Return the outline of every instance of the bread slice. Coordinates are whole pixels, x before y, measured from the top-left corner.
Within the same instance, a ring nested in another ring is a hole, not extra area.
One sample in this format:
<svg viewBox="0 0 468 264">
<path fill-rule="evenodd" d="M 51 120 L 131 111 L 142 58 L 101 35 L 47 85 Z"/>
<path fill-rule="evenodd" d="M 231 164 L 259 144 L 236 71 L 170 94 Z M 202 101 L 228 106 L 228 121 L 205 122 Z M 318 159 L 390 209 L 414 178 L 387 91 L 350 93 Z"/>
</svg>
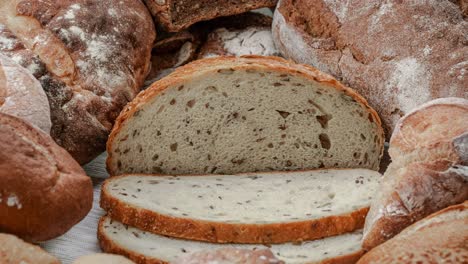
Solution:
<svg viewBox="0 0 468 264">
<path fill-rule="evenodd" d="M 235 175 L 175 176 L 130 175 L 109 178 L 102 186 L 101 199 L 101 206 L 111 217 L 124 223 L 154 233 L 187 239 L 224 243 L 278 243 L 310 240 L 356 230 L 363 227 L 364 219 L 373 196 L 378 187 L 381 176 L 378 172 L 364 169 L 349 169 L 345 170 L 324 170 L 297 172 L 254 173 Z"/>
<path fill-rule="evenodd" d="M 358 262 L 359 264 L 376 263 L 382 264 L 401 263 L 403 259 L 405 263 L 468 263 L 468 250 L 467 246 L 468 236 L 468 202 L 466 201 L 462 204 L 454 205 L 429 216 L 419 221 L 405 229 L 398 235 L 370 251 Z"/>
<path fill-rule="evenodd" d="M 107 167 L 111 175 L 130 173 L 202 174 L 210 173 L 227 174 L 261 171 L 290 170 L 337 167 L 344 168 L 364 167 L 377 170 L 383 147 L 383 132 L 379 118 L 362 97 L 329 76 L 321 73 L 311 67 L 294 64 L 282 59 L 273 57 L 248 56 L 239 58 L 225 57 L 200 60 L 181 67 L 140 94 L 120 115 L 109 139 Z"/>
<path fill-rule="evenodd" d="M 196 252 L 204 250 L 216 250 L 221 248 L 230 247 L 242 249 L 260 249 L 267 248 L 267 246 L 261 245 L 233 244 L 229 245 L 200 242 L 176 239 L 145 232 L 136 228 L 127 226 L 106 216 L 100 219 L 98 230 L 98 237 L 101 248 L 106 252 L 121 254 L 140 264 L 159 264 L 172 262 L 179 257 Z M 361 245 L 362 231 L 358 231 L 348 234 L 312 241 L 308 241 L 301 244 L 281 244 L 268 246 L 278 259 L 282 260 L 289 264 L 324 263 L 355 263 L 362 254 Z"/>
<path fill-rule="evenodd" d="M 171 264 L 198 264 L 209 263 L 232 264 L 285 264 L 284 262 L 277 259 L 272 252 L 268 249 L 251 250 L 247 249 L 238 249 L 229 247 L 213 250 L 205 250 L 186 255 L 179 258 Z"/>
</svg>

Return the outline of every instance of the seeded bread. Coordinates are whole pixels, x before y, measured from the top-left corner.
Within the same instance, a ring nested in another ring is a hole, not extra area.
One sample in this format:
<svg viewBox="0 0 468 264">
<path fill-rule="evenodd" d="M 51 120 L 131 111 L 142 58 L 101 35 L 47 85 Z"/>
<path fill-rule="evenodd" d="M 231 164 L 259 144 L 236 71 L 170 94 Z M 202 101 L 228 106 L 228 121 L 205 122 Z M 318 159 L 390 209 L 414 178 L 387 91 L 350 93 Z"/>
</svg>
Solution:
<svg viewBox="0 0 468 264">
<path fill-rule="evenodd" d="M 39 247 L 25 242 L 22 240 L 12 235 L 0 233 L 0 263 L 5 264 L 60 264 L 60 261 L 55 257 L 51 255 Z"/>
<path fill-rule="evenodd" d="M 372 263 L 379 264 L 404 263 L 468 263 L 468 203 L 467 201 L 462 204 L 454 205 L 431 215 L 419 221 L 408 227 L 395 237 L 370 251 L 359 260 L 358 264 L 368 264 Z"/>
<path fill-rule="evenodd" d="M 308 240 L 340 234 L 362 228 L 367 209 L 379 183 L 381 175 L 375 171 L 360 169 L 348 170 L 319 170 L 315 171 L 229 175 L 217 176 L 213 175 L 201 176 L 162 176 L 132 175 L 109 178 L 102 186 L 101 207 L 108 212 L 109 216 L 124 223 L 148 231 L 173 237 L 221 243 L 277 243 Z"/>
<path fill-rule="evenodd" d="M 242 57 L 223 57 L 199 60 L 180 68 L 170 75 L 155 83 L 129 104 L 119 117 L 108 141 L 108 150 L 107 168 L 111 175 L 130 173 L 200 174 L 208 173 L 231 174 L 246 172 L 339 167 L 344 168 L 360 167 L 378 170 L 380 158 L 383 148 L 383 132 L 378 115 L 367 105 L 366 101 L 352 90 L 342 85 L 331 77 L 307 66 L 294 64 L 277 57 L 246 56 Z"/>
<path fill-rule="evenodd" d="M 119 254 L 126 256 L 139 264 L 166 264 L 174 261 L 179 257 L 204 250 L 216 250 L 221 248 L 230 247 L 242 249 L 264 249 L 268 247 L 261 245 L 254 245 L 236 244 L 226 245 L 175 239 L 145 232 L 135 228 L 125 225 L 106 216 L 100 219 L 98 230 L 98 237 L 100 245 L 103 251 Z M 302 244 L 294 243 L 271 245 L 269 248 L 277 258 L 289 264 L 310 264 L 315 263 L 340 264 L 355 263 L 363 253 L 361 246 L 362 233 L 359 231 L 355 232 L 319 240 L 303 242 Z"/>
<path fill-rule="evenodd" d="M 141 1 L 135 0 L 78 0 L 70 1 L 48 0 L 1 0 L 0 8 L 0 53 L 10 57 L 27 69 L 40 81 L 48 97 L 51 109 L 52 123 L 51 135 L 58 144 L 63 147 L 81 164 L 89 162 L 102 152 L 115 119 L 125 104 L 131 100 L 139 91 L 149 70 L 151 49 L 155 36 L 155 30 L 150 14 Z"/>
<path fill-rule="evenodd" d="M 99 253 L 91 255 L 83 256 L 77 259 L 72 263 L 74 264 L 135 264 L 134 262 L 122 256 L 110 254 L 100 253 Z"/>
<path fill-rule="evenodd" d="M 419 107 L 404 117 L 398 122 L 391 139 L 389 151 L 392 161 L 384 176 L 380 189 L 373 202 L 366 220 L 363 245 L 365 249 L 373 248 L 394 236 L 406 227 L 432 213 L 451 205 L 460 203 L 468 199 L 468 100 L 460 98 L 445 98 L 432 101 Z"/>
<path fill-rule="evenodd" d="M 218 17 L 227 16 L 238 14 L 251 10 L 263 7 L 271 7 L 276 5 L 277 0 L 232 0 L 228 1 L 222 0 L 199 0 L 195 1 L 191 0 L 145 0 L 146 4 L 157 22 L 166 30 L 170 32 L 177 32 L 182 30 L 197 22 L 208 20 Z"/>
<path fill-rule="evenodd" d="M 51 125 L 50 109 L 47 97 L 41 85 L 29 71 L 18 64 L 8 57 L 3 55 L 0 52 L 0 112 L 16 116 L 35 125 L 47 133 L 50 133 Z"/>
<path fill-rule="evenodd" d="M 91 208 L 93 199 L 93 189 L 91 180 L 75 160 L 63 149 L 56 144 L 49 135 L 16 117 L 1 113 L 0 115 L 0 231 L 14 234 L 28 241 L 42 241 L 54 238 L 63 234 L 85 217 Z"/>
<path fill-rule="evenodd" d="M 467 40 L 468 22 L 463 14 L 467 2 L 451 0 L 399 1 L 379 1 L 371 0 L 349 1 L 321 0 L 280 0 L 274 15 L 273 24 L 273 37 L 277 47 L 284 56 L 300 63 L 306 63 L 334 76 L 362 94 L 377 111 L 382 119 L 386 134 L 389 138 L 394 127 L 398 120 L 414 108 L 433 99 L 452 96 L 468 98 L 467 58 L 468 50 Z"/>
<path fill-rule="evenodd" d="M 227 248 L 222 248 L 220 249 L 211 251 L 207 250 L 190 254 L 177 259 L 171 264 L 205 264 L 209 263 L 226 264 L 283 264 L 285 263 L 277 259 L 270 250 L 266 249 L 252 250 L 243 249 Z"/>
</svg>

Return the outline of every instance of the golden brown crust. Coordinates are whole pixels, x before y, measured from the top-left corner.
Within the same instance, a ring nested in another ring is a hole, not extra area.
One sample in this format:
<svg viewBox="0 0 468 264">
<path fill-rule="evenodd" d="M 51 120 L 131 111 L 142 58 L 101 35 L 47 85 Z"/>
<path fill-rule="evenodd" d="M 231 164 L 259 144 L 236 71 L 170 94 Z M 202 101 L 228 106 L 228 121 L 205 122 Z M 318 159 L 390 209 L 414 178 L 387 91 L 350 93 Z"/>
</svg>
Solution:
<svg viewBox="0 0 468 264">
<path fill-rule="evenodd" d="M 0 230 L 15 234 L 29 241 L 44 241 L 61 235 L 86 216 L 92 206 L 93 194 L 93 189 L 91 180 L 67 152 L 56 144 L 48 135 L 15 117 L 0 113 L 0 216 Z"/>
<path fill-rule="evenodd" d="M 221 69 L 226 68 L 238 69 L 255 68 L 259 69 L 266 68 L 271 71 L 285 72 L 294 75 L 300 76 L 307 79 L 324 84 L 333 89 L 342 91 L 347 95 L 354 99 L 368 110 L 370 117 L 377 125 L 377 134 L 380 135 L 378 144 L 382 150 L 381 155 L 383 151 L 384 136 L 380 118 L 375 111 L 370 107 L 365 99 L 353 90 L 345 86 L 329 75 L 321 72 L 311 66 L 299 64 L 276 57 L 269 57 L 250 55 L 251 56 L 231 57 L 223 57 L 209 58 L 195 61 L 179 68 L 168 76 L 156 82 L 147 89 L 143 91 L 131 102 L 126 106 L 117 119 L 107 142 L 107 169 L 111 176 L 115 173 L 111 165 L 113 141 L 122 128 L 129 119 L 144 106 L 144 104 L 160 94 L 164 90 L 188 79 Z"/>
<path fill-rule="evenodd" d="M 110 217 L 127 225 L 133 226 L 143 230 L 157 234 L 179 238 L 218 243 L 225 243 L 272 244 L 289 242 L 294 241 L 304 241 L 337 235 L 359 229 L 363 227 L 368 208 L 362 208 L 343 215 L 325 217 L 318 219 L 286 223 L 272 224 L 246 224 L 215 222 L 194 219 L 173 217 L 130 205 L 114 197 L 106 191 L 106 186 L 112 183 L 107 180 L 102 186 L 100 205 L 106 211 Z"/>
</svg>

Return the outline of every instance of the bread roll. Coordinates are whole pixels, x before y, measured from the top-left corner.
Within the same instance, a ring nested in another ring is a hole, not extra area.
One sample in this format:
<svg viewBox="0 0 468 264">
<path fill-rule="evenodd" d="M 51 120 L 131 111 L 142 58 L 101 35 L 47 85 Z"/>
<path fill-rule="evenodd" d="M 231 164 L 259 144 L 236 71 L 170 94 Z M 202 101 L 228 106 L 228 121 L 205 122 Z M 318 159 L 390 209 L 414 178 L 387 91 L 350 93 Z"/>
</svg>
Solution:
<svg viewBox="0 0 468 264">
<path fill-rule="evenodd" d="M 392 161 L 385 174 L 379 191 L 366 218 L 363 245 L 364 249 L 370 249 L 393 237 L 406 227 L 432 213 L 454 204 L 460 203 L 468 199 L 468 100 L 457 98 L 444 98 L 432 101 L 416 109 L 401 119 L 397 124 L 391 139 L 389 151 Z"/>
<path fill-rule="evenodd" d="M 151 47 L 155 37 L 155 29 L 150 15 L 141 1 L 131 0 L 84 0 L 70 1 L 2 0 L 0 4 L 0 53 L 7 55 L 26 68 L 40 81 L 49 99 L 52 117 L 52 127 L 51 134 L 56 142 L 70 152 L 75 159 L 82 164 L 91 160 L 104 150 L 107 137 L 115 119 L 124 105 L 138 93 L 149 70 Z"/>
<path fill-rule="evenodd" d="M 134 264 L 134 262 L 122 256 L 118 255 L 102 253 L 99 253 L 95 254 L 81 257 L 74 261 L 73 264 Z"/>
<path fill-rule="evenodd" d="M 32 245 L 23 241 L 20 239 L 12 235 L 0 233 L 0 263 L 5 264 L 60 264 L 59 260 L 46 252 L 38 246 Z"/>
<path fill-rule="evenodd" d="M 376 110 L 382 118 L 386 134 L 389 137 L 397 121 L 415 107 L 436 98 L 453 96 L 468 98 L 467 58 L 468 50 L 467 40 L 468 24 L 462 13 L 462 7 L 466 1 L 440 0 L 412 1 L 385 1 L 363 0 L 342 1 L 320 0 L 280 0 L 274 16 L 273 27 L 273 37 L 277 47 L 284 56 L 297 62 L 309 64 L 336 77 L 362 94 Z"/>
<path fill-rule="evenodd" d="M 468 202 L 463 202 L 465 203 L 452 206 L 431 215 L 419 221 L 408 227 L 395 237 L 370 251 L 359 260 L 357 264 L 366 264 L 419 263 L 468 263 Z"/>
<path fill-rule="evenodd" d="M 0 55 L 0 112 L 16 116 L 25 120 L 35 125 L 47 133 L 50 133 L 51 126 L 50 109 L 48 100 L 44 91 L 43 90 L 41 85 L 28 70 L 22 67 L 9 58 L 1 54 Z"/>
<path fill-rule="evenodd" d="M 85 217 L 91 208 L 93 197 L 93 190 L 91 180 L 79 165 L 65 150 L 60 147 L 46 134 L 18 118 L 0 112 L 0 230 L 17 235 L 28 241 L 41 241 L 53 238 L 63 234 L 75 224 Z"/>
</svg>

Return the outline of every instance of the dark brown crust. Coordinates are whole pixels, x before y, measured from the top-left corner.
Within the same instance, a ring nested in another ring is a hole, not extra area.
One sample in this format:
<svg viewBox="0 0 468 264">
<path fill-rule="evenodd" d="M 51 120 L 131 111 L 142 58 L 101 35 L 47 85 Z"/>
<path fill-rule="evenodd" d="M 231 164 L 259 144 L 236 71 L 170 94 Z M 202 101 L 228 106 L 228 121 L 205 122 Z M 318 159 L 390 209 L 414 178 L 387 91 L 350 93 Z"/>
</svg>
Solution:
<svg viewBox="0 0 468 264">
<path fill-rule="evenodd" d="M 181 218 L 160 214 L 156 212 L 141 208 L 136 207 L 124 202 L 113 196 L 106 191 L 106 187 L 110 184 L 114 178 L 126 177 L 126 175 L 114 177 L 104 182 L 102 186 L 101 193 L 100 206 L 107 212 L 110 217 L 123 223 L 153 233 L 178 238 L 218 243 L 270 244 L 275 244 L 279 243 L 307 241 L 341 234 L 359 229 L 363 227 L 368 208 L 362 208 L 342 215 L 332 216 L 309 220 L 274 224 L 245 224 L 217 222 L 185 218 Z"/>
<path fill-rule="evenodd" d="M 264 7 L 271 7 L 276 4 L 277 0 L 255 0 L 243 1 L 243 3 L 236 6 L 233 5 L 226 8 L 219 8 L 218 5 L 225 3 L 226 0 L 217 0 L 218 3 L 210 3 L 210 8 L 203 11 L 201 9 L 196 18 L 193 18 L 186 22 L 176 21 L 175 20 L 171 13 L 171 5 L 177 5 L 176 0 L 163 0 L 164 4 L 157 4 L 158 0 L 144 0 L 150 11 L 157 22 L 166 30 L 170 32 L 177 32 L 182 30 L 197 22 L 209 20 L 214 18 L 240 14 L 252 10 Z"/>
<path fill-rule="evenodd" d="M 8 56 L 20 58 L 22 66 L 31 69 L 40 81 L 48 97 L 51 108 L 52 122 L 51 135 L 57 143 L 66 149 L 81 164 L 89 162 L 105 149 L 105 143 L 114 121 L 120 111 L 139 91 L 149 70 L 151 49 L 155 35 L 154 26 L 149 12 L 140 1 L 128 0 L 117 1 L 109 0 L 70 0 L 56 1 L 34 0 L 1 1 L 0 34 L 15 45 L 0 45 L 0 52 Z"/>
<path fill-rule="evenodd" d="M 15 234 L 28 241 L 42 241 L 54 238 L 63 234 L 85 217 L 92 207 L 93 195 L 93 189 L 91 180 L 79 165 L 67 152 L 56 144 L 50 136 L 15 117 L 0 113 L 0 231 Z"/>
<path fill-rule="evenodd" d="M 118 254 L 122 255 L 130 259 L 138 264 L 169 264 L 169 263 L 137 253 L 133 251 L 125 249 L 121 247 L 106 236 L 103 231 L 104 230 L 103 223 L 107 216 L 103 216 L 99 221 L 97 234 L 100 247 L 104 252 Z M 307 263 L 303 264 L 352 264 L 356 263 L 358 259 L 362 256 L 364 252 L 363 250 L 359 250 L 359 251 L 346 255 L 317 262 Z"/>
<path fill-rule="evenodd" d="M 209 58 L 195 61 L 179 68 L 168 76 L 156 82 L 147 89 L 139 94 L 135 99 L 126 106 L 117 119 L 107 142 L 107 151 L 108 155 L 106 163 L 109 174 L 113 176 L 115 173 L 111 165 L 113 149 L 113 142 L 116 136 L 124 126 L 129 119 L 146 103 L 166 89 L 180 82 L 183 82 L 192 76 L 197 76 L 223 68 L 241 69 L 250 68 L 267 68 L 271 71 L 276 71 L 285 72 L 327 85 L 329 87 L 343 92 L 355 100 L 367 109 L 372 118 L 377 125 L 377 134 L 380 135 L 378 144 L 381 150 L 380 156 L 382 156 L 384 140 L 384 133 L 381 125 L 381 121 L 375 110 L 370 107 L 365 99 L 349 87 L 345 86 L 329 75 L 325 74 L 310 66 L 299 64 L 276 57 L 252 56 Z"/>
</svg>

